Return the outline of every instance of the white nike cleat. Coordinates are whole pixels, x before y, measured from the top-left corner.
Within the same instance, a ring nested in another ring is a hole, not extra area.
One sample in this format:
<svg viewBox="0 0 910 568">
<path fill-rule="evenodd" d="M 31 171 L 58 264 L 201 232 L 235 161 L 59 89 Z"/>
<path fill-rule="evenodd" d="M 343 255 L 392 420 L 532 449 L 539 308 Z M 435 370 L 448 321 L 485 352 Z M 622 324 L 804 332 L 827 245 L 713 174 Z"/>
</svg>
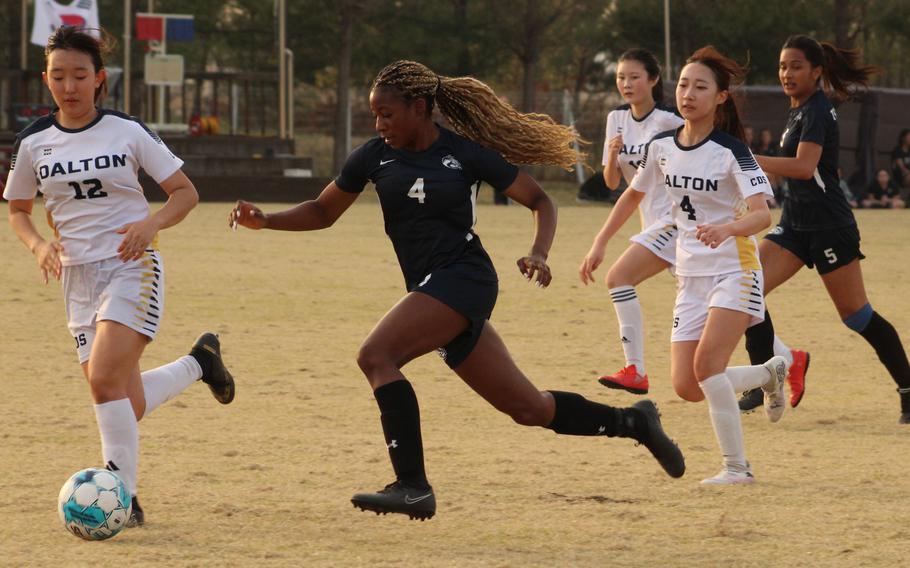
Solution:
<svg viewBox="0 0 910 568">
<path fill-rule="evenodd" d="M 710 478 L 705 479 L 701 481 L 701 485 L 727 485 L 752 484 L 756 482 L 755 478 L 750 471 L 741 472 L 724 469 L 720 473 Z"/>
<path fill-rule="evenodd" d="M 789 367 L 787 360 L 781 356 L 774 356 L 762 365 L 769 371 L 770 375 L 768 382 L 761 387 L 764 392 L 764 408 L 769 421 L 773 423 L 779 421 L 786 409 L 787 403 L 784 392 L 784 387 Z"/>
</svg>

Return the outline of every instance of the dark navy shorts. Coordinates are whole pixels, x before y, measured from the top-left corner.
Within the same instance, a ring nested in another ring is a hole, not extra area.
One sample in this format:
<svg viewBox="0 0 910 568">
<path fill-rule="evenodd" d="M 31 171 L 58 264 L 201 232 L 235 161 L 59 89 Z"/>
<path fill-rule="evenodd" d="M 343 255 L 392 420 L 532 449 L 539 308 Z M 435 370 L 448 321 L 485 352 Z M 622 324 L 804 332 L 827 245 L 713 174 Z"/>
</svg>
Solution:
<svg viewBox="0 0 910 568">
<path fill-rule="evenodd" d="M 490 318 L 498 296 L 498 281 L 491 265 L 487 268 L 479 265 L 475 262 L 458 262 L 435 270 L 426 276 L 422 282 L 410 291 L 427 294 L 461 314 L 469 320 L 468 327 L 450 342 L 439 349 L 439 353 L 449 367 L 454 369 L 464 362 L 476 345 L 486 321 Z"/>
<path fill-rule="evenodd" d="M 860 235 L 856 224 L 841 228 L 812 231 L 803 231 L 794 229 L 788 225 L 780 224 L 763 237 L 775 243 L 797 256 L 810 269 L 815 268 L 820 275 L 824 275 L 849 264 L 856 259 L 864 259 L 865 257 L 860 250 Z"/>
</svg>

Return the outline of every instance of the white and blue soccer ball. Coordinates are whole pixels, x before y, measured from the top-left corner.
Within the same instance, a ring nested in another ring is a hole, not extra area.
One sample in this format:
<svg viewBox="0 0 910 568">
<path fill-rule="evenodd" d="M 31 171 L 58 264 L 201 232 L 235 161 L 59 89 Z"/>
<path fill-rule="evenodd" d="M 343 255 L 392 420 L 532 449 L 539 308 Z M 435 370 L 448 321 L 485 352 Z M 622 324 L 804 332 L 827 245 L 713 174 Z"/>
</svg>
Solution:
<svg viewBox="0 0 910 568">
<path fill-rule="evenodd" d="M 58 510 L 60 518 L 66 528 L 75 535 L 86 540 L 105 540 L 117 534 L 125 527 L 130 516 L 132 501 L 130 493 L 121 478 L 113 472 L 105 469 L 89 468 L 73 474 L 61 488 L 58 501 Z"/>
</svg>

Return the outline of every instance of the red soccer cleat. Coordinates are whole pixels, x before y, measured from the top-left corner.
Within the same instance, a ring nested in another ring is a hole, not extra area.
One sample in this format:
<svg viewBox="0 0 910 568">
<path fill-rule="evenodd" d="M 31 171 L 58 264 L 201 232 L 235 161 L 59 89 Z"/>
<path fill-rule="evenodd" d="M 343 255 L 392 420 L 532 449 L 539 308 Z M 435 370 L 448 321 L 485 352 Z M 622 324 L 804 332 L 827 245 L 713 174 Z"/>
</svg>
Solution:
<svg viewBox="0 0 910 568">
<path fill-rule="evenodd" d="M 810 355 L 808 352 L 794 349 L 790 351 L 794 361 L 790 367 L 787 379 L 790 389 L 790 405 L 794 408 L 798 406 L 805 392 L 805 377 L 809 367 L 810 361 Z"/>
<path fill-rule="evenodd" d="M 606 375 L 599 378 L 599 383 L 608 388 L 625 390 L 635 394 L 647 394 L 649 387 L 647 374 L 643 376 L 638 374 L 636 366 L 633 364 L 624 368 L 620 371 L 612 375 Z"/>
</svg>

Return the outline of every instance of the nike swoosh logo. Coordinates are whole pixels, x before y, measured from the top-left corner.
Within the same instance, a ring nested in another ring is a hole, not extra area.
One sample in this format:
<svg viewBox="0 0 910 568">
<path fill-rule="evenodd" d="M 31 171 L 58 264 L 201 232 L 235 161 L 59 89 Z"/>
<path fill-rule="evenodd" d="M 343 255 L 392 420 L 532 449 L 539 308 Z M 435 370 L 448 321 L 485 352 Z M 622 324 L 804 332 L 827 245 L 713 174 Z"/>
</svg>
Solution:
<svg viewBox="0 0 910 568">
<path fill-rule="evenodd" d="M 379 165 L 382 166 L 391 162 L 393 162 L 397 160 L 395 159 L 391 159 L 389 160 L 380 160 L 380 161 Z"/>
<path fill-rule="evenodd" d="M 419 497 L 413 498 L 407 495 L 405 497 L 405 504 L 414 504 L 424 500 L 432 496 L 432 493 L 429 493 Z"/>
</svg>

